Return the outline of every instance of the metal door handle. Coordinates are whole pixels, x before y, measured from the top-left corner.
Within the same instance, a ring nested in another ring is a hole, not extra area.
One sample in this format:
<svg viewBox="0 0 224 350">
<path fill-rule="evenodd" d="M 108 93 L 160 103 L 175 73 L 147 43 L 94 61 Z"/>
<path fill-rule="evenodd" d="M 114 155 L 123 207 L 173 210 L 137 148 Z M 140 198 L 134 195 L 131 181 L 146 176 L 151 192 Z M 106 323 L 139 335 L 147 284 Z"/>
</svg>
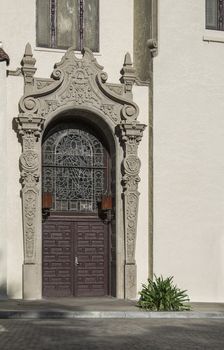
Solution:
<svg viewBox="0 0 224 350">
<path fill-rule="evenodd" d="M 79 265 L 78 258 L 76 255 L 75 260 L 75 265 Z"/>
</svg>

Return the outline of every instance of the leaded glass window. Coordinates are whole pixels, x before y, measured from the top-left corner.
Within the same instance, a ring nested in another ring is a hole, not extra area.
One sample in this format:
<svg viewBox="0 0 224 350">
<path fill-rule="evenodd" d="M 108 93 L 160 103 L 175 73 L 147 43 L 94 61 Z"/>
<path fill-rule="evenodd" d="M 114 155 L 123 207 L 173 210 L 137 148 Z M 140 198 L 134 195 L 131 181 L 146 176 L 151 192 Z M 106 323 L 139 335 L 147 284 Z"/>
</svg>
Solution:
<svg viewBox="0 0 224 350">
<path fill-rule="evenodd" d="M 37 0 L 36 7 L 37 46 L 53 48 L 67 49 L 67 48 L 72 46 L 77 50 L 82 50 L 83 47 L 87 47 L 95 52 L 99 52 L 99 0 Z"/>
<path fill-rule="evenodd" d="M 66 128 L 63 127 L 53 133 L 44 141 L 42 149 L 43 165 L 42 169 L 43 173 L 43 192 L 52 193 L 53 202 L 53 206 L 51 210 L 56 211 L 91 212 L 97 212 L 97 204 L 100 200 L 103 194 L 108 190 L 107 185 L 109 183 L 108 176 L 108 170 L 109 158 L 106 150 L 101 142 L 95 135 L 84 129 L 70 127 Z"/>
<path fill-rule="evenodd" d="M 220 30 L 224 30 L 224 0 L 206 0 L 206 27 L 207 29 Z"/>
</svg>

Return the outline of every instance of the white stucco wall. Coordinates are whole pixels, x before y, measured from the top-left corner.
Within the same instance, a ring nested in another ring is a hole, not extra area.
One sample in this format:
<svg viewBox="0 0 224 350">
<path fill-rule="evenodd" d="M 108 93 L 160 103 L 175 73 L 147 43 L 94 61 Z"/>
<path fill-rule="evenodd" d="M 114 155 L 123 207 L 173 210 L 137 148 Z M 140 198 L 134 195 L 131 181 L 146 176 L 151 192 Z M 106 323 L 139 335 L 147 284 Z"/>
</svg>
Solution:
<svg viewBox="0 0 224 350">
<path fill-rule="evenodd" d="M 138 151 L 138 155 L 141 161 L 140 180 L 138 190 L 140 193 L 139 202 L 138 221 L 137 226 L 136 249 L 137 277 L 137 291 L 140 291 L 142 288 L 142 284 L 146 282 L 148 277 L 148 223 L 149 217 L 148 212 L 149 208 L 148 203 L 148 154 L 149 142 L 148 137 L 149 129 L 147 126 L 143 133 L 143 137 L 139 145 Z M 148 91 L 148 87 L 144 86 L 133 86 L 133 94 L 134 100 L 140 108 L 139 116 L 138 119 L 140 123 L 148 126 L 148 97 L 149 93 Z"/>
<path fill-rule="evenodd" d="M 15 85 L 15 80 L 6 76 L 6 62 L 0 62 L 0 118 L 1 122 L 0 129 L 0 155 L 1 159 L 0 180 L 1 191 L 0 202 L 0 290 L 0 296 L 3 297 L 5 296 L 19 298 L 22 296 L 22 268 L 23 258 L 21 202 L 20 196 L 19 169 L 19 156 L 21 152 L 15 131 L 14 130 L 13 119 L 18 113 L 18 101 L 23 91 L 23 79 L 18 77 Z"/>
<path fill-rule="evenodd" d="M 8 77 L 7 80 L 7 156 L 7 292 L 9 297 L 18 298 L 22 298 L 22 275 L 23 253 L 23 243 L 22 220 L 22 210 L 20 192 L 21 190 L 19 164 L 19 158 L 21 154 L 21 145 L 18 141 L 17 134 L 14 129 L 13 118 L 18 115 L 18 102 L 23 92 L 23 77 Z"/>
<path fill-rule="evenodd" d="M 223 92 L 224 80 L 224 43 L 206 42 L 202 40 L 204 34 L 216 36 L 214 31 L 205 31 L 205 0 L 160 0 L 159 5 L 159 54 L 154 60 L 154 268 L 156 274 L 173 275 L 177 283 L 180 287 L 188 289 L 192 301 L 224 301 L 224 156 L 224 120 L 223 116 L 224 106 Z M 216 34 L 224 39 L 224 32 Z"/>
</svg>

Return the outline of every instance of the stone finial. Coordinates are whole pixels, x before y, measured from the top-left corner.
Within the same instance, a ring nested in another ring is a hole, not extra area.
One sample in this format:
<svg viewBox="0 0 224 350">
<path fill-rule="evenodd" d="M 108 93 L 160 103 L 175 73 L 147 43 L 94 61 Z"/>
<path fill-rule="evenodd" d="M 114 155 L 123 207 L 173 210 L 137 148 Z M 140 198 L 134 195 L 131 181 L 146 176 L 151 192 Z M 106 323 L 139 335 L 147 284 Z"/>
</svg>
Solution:
<svg viewBox="0 0 224 350">
<path fill-rule="evenodd" d="M 0 62 L 6 61 L 6 64 L 9 65 L 10 60 L 8 55 L 7 54 L 3 49 L 3 45 L 1 41 L 0 42 Z"/>
<path fill-rule="evenodd" d="M 121 71 L 121 75 L 120 82 L 125 85 L 125 92 L 131 95 L 132 93 L 132 87 L 135 82 L 136 78 L 135 69 L 133 66 L 130 53 L 126 53 L 123 66 Z"/>
<path fill-rule="evenodd" d="M 30 43 L 27 43 L 25 48 L 25 52 L 23 57 L 22 62 L 21 61 L 23 67 L 34 67 L 36 62 L 35 58 L 33 56 L 32 49 Z"/>
<path fill-rule="evenodd" d="M 36 71 L 35 65 L 36 61 L 36 60 L 33 56 L 33 55 L 30 43 L 27 43 L 25 48 L 25 52 L 23 58 L 21 62 L 22 68 L 22 74 L 24 75 L 25 87 L 25 91 L 30 90 L 33 86 L 34 82 L 34 78 L 33 78 Z"/>
</svg>

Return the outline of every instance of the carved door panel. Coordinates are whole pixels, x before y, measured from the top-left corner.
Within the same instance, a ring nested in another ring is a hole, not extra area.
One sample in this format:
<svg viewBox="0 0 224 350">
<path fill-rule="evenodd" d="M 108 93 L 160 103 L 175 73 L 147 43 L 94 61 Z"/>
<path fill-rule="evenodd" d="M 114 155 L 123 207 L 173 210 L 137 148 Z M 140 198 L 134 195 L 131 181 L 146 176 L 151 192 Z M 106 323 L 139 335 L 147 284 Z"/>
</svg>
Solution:
<svg viewBox="0 0 224 350">
<path fill-rule="evenodd" d="M 63 220 L 59 221 L 48 219 L 43 225 L 43 233 L 42 231 L 43 239 L 42 255 L 43 271 L 43 296 L 52 297 L 69 296 L 73 295 L 73 283 L 72 279 L 73 273 L 73 267 L 72 263 L 73 259 L 73 247 L 72 226 L 72 222 L 66 222 Z"/>
<path fill-rule="evenodd" d="M 51 217 L 43 225 L 43 296 L 48 297 L 86 296 L 102 296 L 108 294 L 109 251 L 108 246 L 108 225 L 106 225 L 98 218 L 84 218 L 73 221 L 68 221 L 68 218 L 57 218 Z"/>
<path fill-rule="evenodd" d="M 75 223 L 75 241 L 74 239 L 75 247 L 75 270 L 74 287 L 75 295 L 80 296 L 102 296 L 108 294 L 108 238 L 107 226 L 98 219 L 94 220 L 85 221 L 79 221 Z"/>
</svg>

